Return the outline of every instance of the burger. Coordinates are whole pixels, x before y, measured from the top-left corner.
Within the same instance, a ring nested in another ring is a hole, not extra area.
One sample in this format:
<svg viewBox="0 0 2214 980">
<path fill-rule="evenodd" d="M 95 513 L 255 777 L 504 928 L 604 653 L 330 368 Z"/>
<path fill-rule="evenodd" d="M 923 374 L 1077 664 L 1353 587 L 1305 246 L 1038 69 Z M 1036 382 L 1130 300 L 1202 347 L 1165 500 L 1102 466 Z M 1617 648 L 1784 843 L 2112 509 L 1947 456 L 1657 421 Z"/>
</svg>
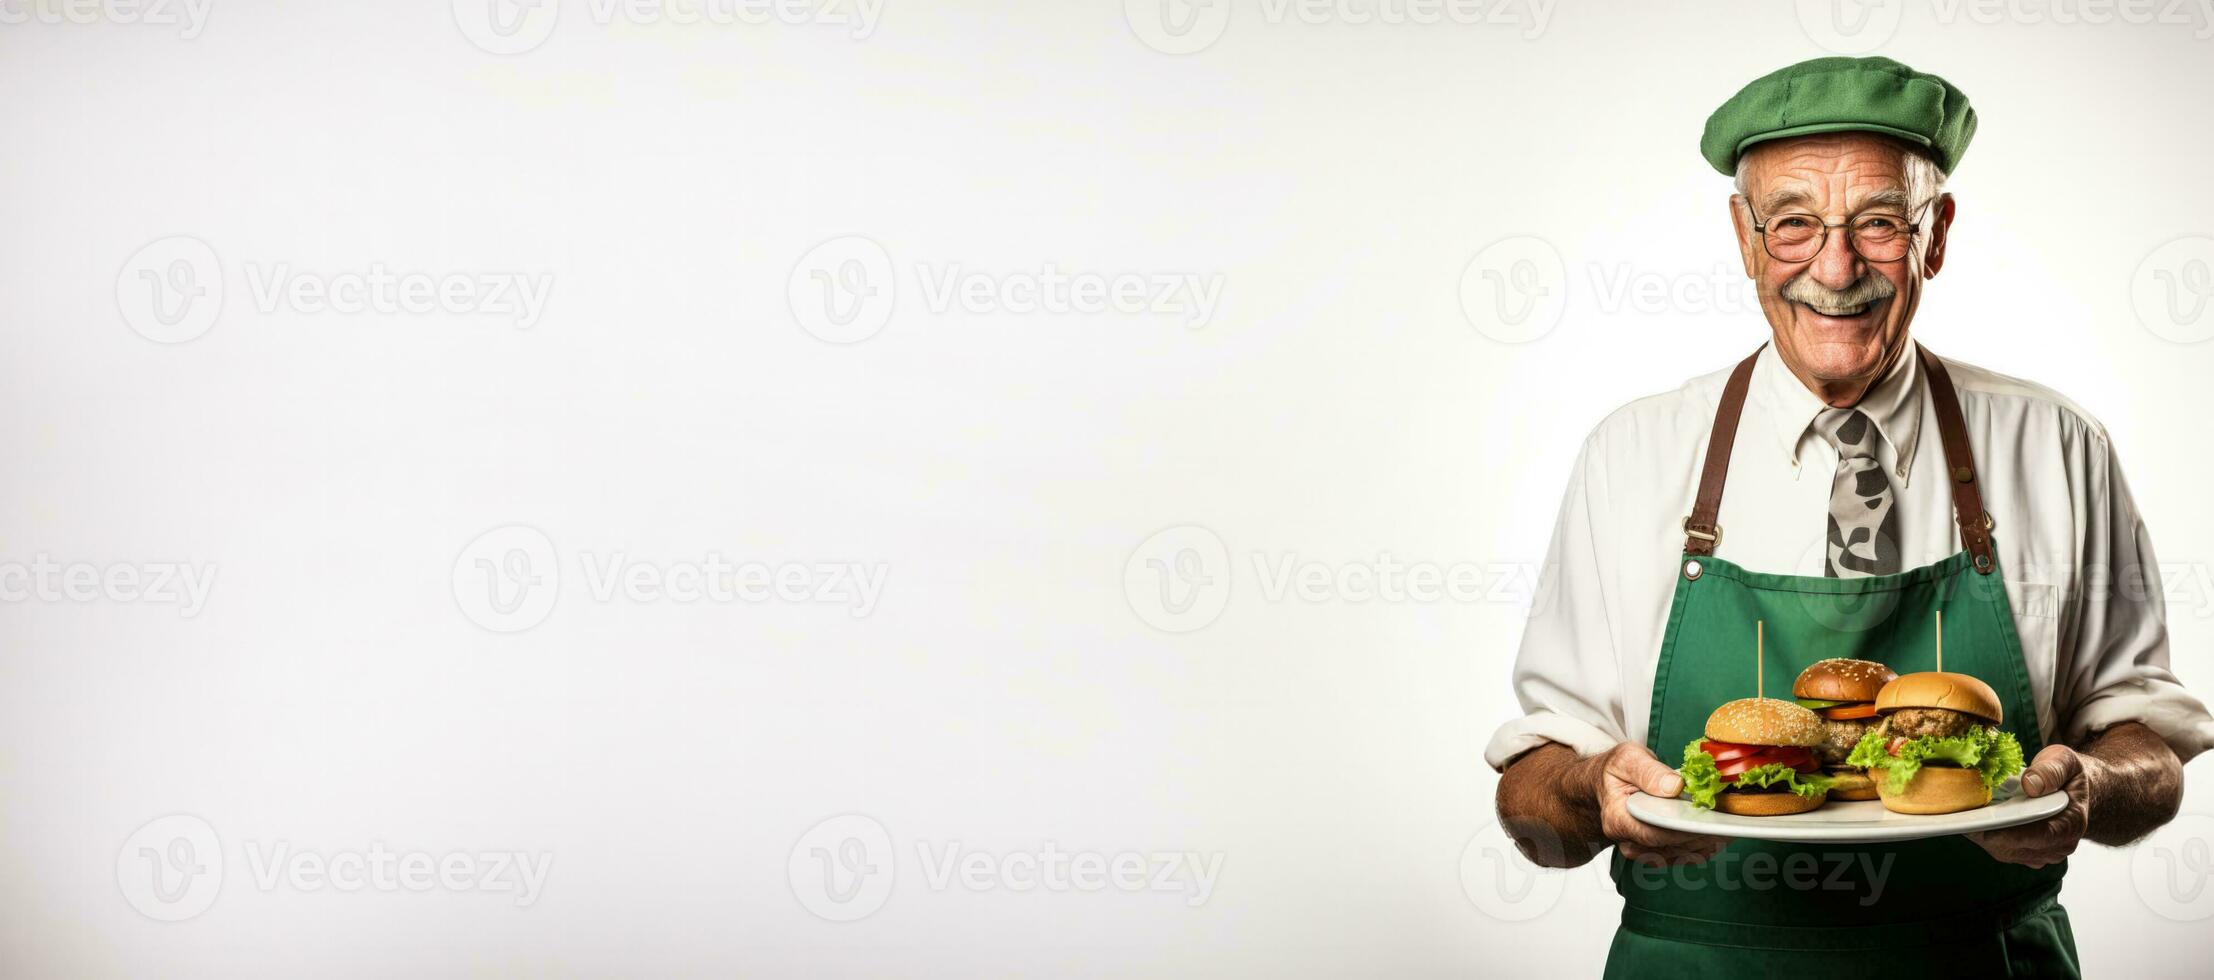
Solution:
<svg viewBox="0 0 2214 980">
<path fill-rule="evenodd" d="M 1732 701 L 1713 711 L 1706 723 L 1703 737 L 1687 744 L 1682 769 L 1685 796 L 1692 805 L 1738 815 L 1773 816 L 1811 811 L 1825 803 L 1831 780 L 1823 774 L 1814 750 L 1824 738 L 1822 721 L 1812 710 L 1780 699 L 1754 698 Z"/>
<path fill-rule="evenodd" d="M 1834 658 L 1817 661 L 1800 674 L 1791 691 L 1798 704 L 1812 710 L 1823 720 L 1824 736 L 1814 753 L 1833 782 L 1832 799 L 1857 801 L 1878 799 L 1878 792 L 1872 780 L 1859 769 L 1848 764 L 1849 756 L 1878 717 L 1875 701 L 1881 689 L 1898 675 L 1882 663 L 1852 659 Z"/>
<path fill-rule="evenodd" d="M 1903 675 L 1881 688 L 1875 704 L 1881 719 L 1862 738 L 1848 757 L 1848 764 L 1866 768 L 1886 809 L 1908 814 L 1942 814 L 1978 808 L 1990 802 L 1992 790 L 2024 768 L 2023 754 L 2015 737 L 1999 728 L 2004 713 L 1996 692 L 1982 680 L 1960 673 L 1922 672 Z"/>
</svg>

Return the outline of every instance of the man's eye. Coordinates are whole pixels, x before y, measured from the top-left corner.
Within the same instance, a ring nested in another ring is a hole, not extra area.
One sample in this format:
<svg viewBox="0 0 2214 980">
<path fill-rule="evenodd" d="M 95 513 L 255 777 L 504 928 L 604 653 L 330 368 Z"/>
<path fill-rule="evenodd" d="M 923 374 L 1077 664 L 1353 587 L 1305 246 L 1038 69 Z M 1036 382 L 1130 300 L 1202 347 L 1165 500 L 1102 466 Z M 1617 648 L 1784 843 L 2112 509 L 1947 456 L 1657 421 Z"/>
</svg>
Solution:
<svg viewBox="0 0 2214 980">
<path fill-rule="evenodd" d="M 1815 227 L 1815 223 L 1808 217 L 1795 215 L 1779 217 L 1773 225 L 1780 230 L 1791 230 L 1798 231 L 1805 230 Z"/>
<path fill-rule="evenodd" d="M 1863 219 L 1860 226 L 1865 230 L 1887 232 L 1896 232 L 1904 225 L 1900 219 L 1890 216 L 1872 216 Z"/>
</svg>

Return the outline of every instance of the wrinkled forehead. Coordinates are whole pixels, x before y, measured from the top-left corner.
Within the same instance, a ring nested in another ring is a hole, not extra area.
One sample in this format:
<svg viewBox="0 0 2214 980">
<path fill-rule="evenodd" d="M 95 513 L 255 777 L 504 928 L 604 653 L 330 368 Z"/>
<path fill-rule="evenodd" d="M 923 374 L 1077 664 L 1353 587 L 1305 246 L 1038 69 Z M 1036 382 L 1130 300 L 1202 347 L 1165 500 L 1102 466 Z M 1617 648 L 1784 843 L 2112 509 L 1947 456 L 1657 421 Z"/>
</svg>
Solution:
<svg viewBox="0 0 2214 980">
<path fill-rule="evenodd" d="M 1875 134 L 1845 133 L 1783 139 L 1757 144 L 1746 151 L 1744 193 L 1763 214 L 1785 209 L 1803 209 L 1827 215 L 1848 214 L 1883 205 L 1903 209 L 1911 206 L 1909 163 L 1913 153 L 1904 143 Z"/>
</svg>

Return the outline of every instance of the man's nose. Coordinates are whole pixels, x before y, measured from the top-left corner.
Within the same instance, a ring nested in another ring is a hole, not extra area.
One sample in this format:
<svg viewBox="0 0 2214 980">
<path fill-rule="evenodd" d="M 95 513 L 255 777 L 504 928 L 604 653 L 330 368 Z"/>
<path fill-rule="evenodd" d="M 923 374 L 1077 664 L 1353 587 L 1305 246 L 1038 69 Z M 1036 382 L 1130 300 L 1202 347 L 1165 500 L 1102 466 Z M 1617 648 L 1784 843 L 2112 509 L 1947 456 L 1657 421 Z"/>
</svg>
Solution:
<svg viewBox="0 0 2214 980">
<path fill-rule="evenodd" d="M 1858 280 L 1864 273 L 1861 260 L 1851 247 L 1847 229 L 1840 227 L 1825 228 L 1823 247 L 1812 261 L 1808 272 L 1817 283 L 1834 290 L 1842 290 Z"/>
</svg>

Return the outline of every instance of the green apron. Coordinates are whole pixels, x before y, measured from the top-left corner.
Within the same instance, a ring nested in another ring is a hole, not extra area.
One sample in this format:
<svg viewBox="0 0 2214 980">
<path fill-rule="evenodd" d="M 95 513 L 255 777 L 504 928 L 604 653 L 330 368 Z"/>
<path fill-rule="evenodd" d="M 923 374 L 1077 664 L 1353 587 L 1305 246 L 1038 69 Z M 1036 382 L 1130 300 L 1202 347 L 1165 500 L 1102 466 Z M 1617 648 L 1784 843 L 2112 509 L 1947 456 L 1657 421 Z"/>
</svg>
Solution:
<svg viewBox="0 0 2214 980">
<path fill-rule="evenodd" d="M 2057 901 L 2065 864 L 2038 870 L 1999 862 L 1962 836 L 1886 844 L 1823 846 L 1736 839 L 1707 864 L 1660 869 L 1613 858 L 1612 874 L 1626 907 L 1610 952 L 1605 976 L 1649 978 L 1802 975 L 1873 976 L 2074 977 L 2079 975 L 2069 920 Z M 1715 522 L 1732 442 L 1757 352 L 1734 370 L 1719 407 L 1696 506 L 1685 522 L 1687 541 L 1654 680 L 1648 746 L 1668 764 L 1680 764 L 1685 743 L 1700 736 L 1712 709 L 1751 694 L 1755 620 L 1765 622 L 1768 693 L 1787 698 L 1791 679 L 1817 659 L 1843 657 L 1884 662 L 1900 673 L 1935 670 L 1934 612 L 1944 610 L 1946 669 L 1978 676 L 2000 693 L 2007 725 L 2031 757 L 2043 746 L 2027 673 L 1995 556 L 1955 391 L 1941 362 L 1918 346 L 1939 422 L 1964 550 L 1937 563 L 1886 577 L 1839 579 L 1758 573 L 1713 556 L 1723 534 Z"/>
</svg>

